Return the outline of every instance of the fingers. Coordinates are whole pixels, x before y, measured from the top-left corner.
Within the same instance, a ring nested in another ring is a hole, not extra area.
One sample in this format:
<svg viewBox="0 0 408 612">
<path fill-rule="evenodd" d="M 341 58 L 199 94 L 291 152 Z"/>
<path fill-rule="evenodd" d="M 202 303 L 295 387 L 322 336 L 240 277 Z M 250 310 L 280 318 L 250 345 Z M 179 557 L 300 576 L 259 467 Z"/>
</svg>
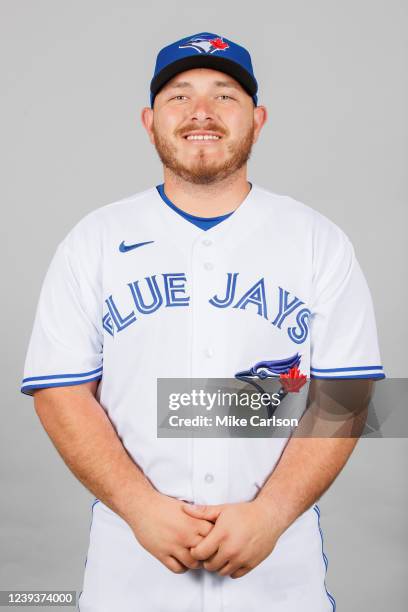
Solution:
<svg viewBox="0 0 408 612">
<path fill-rule="evenodd" d="M 241 565 L 238 559 L 237 553 L 231 549 L 231 545 L 227 543 L 223 543 L 215 554 L 208 558 L 202 563 L 205 570 L 221 572 L 223 569 L 223 575 L 227 575 L 231 572 L 238 570 Z M 228 572 L 227 569 L 227 564 L 228 566 Z"/>
<path fill-rule="evenodd" d="M 216 572 L 221 576 L 231 576 L 231 578 L 238 578 L 243 576 L 253 568 L 243 563 L 242 558 L 240 559 L 239 551 L 235 550 L 229 543 L 224 541 L 219 547 L 217 551 L 206 559 L 202 561 L 202 566 L 206 571 Z M 192 551 L 193 557 L 198 558 L 196 551 Z M 199 546 L 195 548 L 199 550 Z"/>
<path fill-rule="evenodd" d="M 219 528 L 218 530 L 216 525 L 211 530 L 209 534 L 196 546 L 191 548 L 190 551 L 192 555 L 195 559 L 202 560 L 206 560 L 215 553 L 216 553 L 219 547 L 220 543 Z"/>
<path fill-rule="evenodd" d="M 192 569 L 198 569 L 202 567 L 202 563 L 198 560 L 193 557 L 188 548 L 180 547 L 176 549 L 174 554 L 177 560 L 183 565 L 187 568 Z"/>
<path fill-rule="evenodd" d="M 183 545 L 186 548 L 195 547 L 210 533 L 214 526 L 212 522 L 191 517 L 184 513 L 183 523 L 183 527 L 180 533 L 179 543 Z"/>
<path fill-rule="evenodd" d="M 191 516 L 195 518 L 199 518 L 211 521 L 216 521 L 222 510 L 223 506 L 221 505 L 194 505 L 186 503 L 182 505 L 184 511 Z"/>
<path fill-rule="evenodd" d="M 163 561 L 164 565 L 170 570 L 175 573 L 179 574 L 184 573 L 189 569 L 186 567 L 175 558 L 172 556 L 166 556 Z"/>
<path fill-rule="evenodd" d="M 229 561 L 220 568 L 215 570 L 208 570 L 211 571 L 217 571 L 220 576 L 229 576 L 232 578 L 239 578 L 251 571 L 251 568 L 246 566 L 242 566 L 239 562 Z M 205 566 L 207 562 L 203 562 L 204 569 L 209 569 Z"/>
<path fill-rule="evenodd" d="M 203 567 L 207 570 L 213 572 L 221 570 L 226 564 L 230 563 L 230 560 L 221 546 L 216 553 L 211 556 L 203 561 Z M 233 569 L 238 569 L 237 567 Z"/>
<path fill-rule="evenodd" d="M 197 521 L 197 525 L 198 526 L 194 525 L 195 531 L 189 534 L 186 538 L 182 543 L 185 547 L 190 548 L 195 547 L 203 541 L 205 537 L 209 534 L 214 526 L 213 524 L 206 521 Z"/>
<path fill-rule="evenodd" d="M 231 575 L 231 573 L 237 570 L 237 569 L 233 563 L 229 561 L 222 567 L 222 568 L 218 570 L 218 574 L 222 576 L 224 576 Z"/>
<path fill-rule="evenodd" d="M 214 526 L 214 524 L 205 520 L 199 520 L 198 523 L 198 532 L 200 535 L 205 537 L 210 533 Z"/>
<path fill-rule="evenodd" d="M 189 540 L 185 545 L 189 549 L 197 546 L 204 538 L 199 534 L 194 534 Z"/>
<path fill-rule="evenodd" d="M 231 574 L 231 578 L 239 578 L 247 574 L 252 569 L 249 567 L 242 567 L 238 569 L 238 570 Z"/>
</svg>

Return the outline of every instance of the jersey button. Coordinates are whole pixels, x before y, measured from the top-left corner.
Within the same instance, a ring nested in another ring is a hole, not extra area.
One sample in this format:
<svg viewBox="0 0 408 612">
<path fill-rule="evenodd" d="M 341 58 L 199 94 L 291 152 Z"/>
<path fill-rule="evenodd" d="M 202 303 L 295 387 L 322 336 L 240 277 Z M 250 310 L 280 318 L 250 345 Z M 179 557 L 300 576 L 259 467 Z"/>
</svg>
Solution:
<svg viewBox="0 0 408 612">
<path fill-rule="evenodd" d="M 202 242 L 203 245 L 206 246 L 210 246 L 212 243 L 213 242 L 209 239 L 204 239 Z"/>
<path fill-rule="evenodd" d="M 204 264 L 204 268 L 209 271 L 213 269 L 214 267 L 214 265 L 210 262 L 205 262 Z"/>
<path fill-rule="evenodd" d="M 206 357 L 211 358 L 213 357 L 214 353 L 213 349 L 211 347 L 207 347 L 204 352 Z"/>
<path fill-rule="evenodd" d="M 206 473 L 204 477 L 205 482 L 210 483 L 212 483 L 214 481 L 214 477 L 213 474 L 210 473 Z"/>
</svg>

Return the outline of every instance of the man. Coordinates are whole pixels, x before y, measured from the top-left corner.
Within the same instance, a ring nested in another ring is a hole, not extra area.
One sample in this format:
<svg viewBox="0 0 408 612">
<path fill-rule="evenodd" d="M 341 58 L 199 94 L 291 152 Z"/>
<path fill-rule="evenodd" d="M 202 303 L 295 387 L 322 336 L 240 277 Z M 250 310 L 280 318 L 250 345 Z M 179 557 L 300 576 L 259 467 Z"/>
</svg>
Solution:
<svg viewBox="0 0 408 612">
<path fill-rule="evenodd" d="M 36 412 L 63 459 L 80 481 L 95 495 L 83 590 L 79 602 L 80 612 L 219 612 L 223 611 L 328 612 L 336 606 L 325 585 L 326 564 L 316 502 L 343 468 L 355 445 L 354 438 L 158 438 L 157 432 L 156 391 L 158 378 L 233 378 L 241 371 L 257 372 L 259 362 L 295 364 L 300 374 L 314 379 L 383 378 L 373 307 L 369 290 L 349 239 L 340 228 L 313 209 L 289 197 L 275 194 L 247 181 L 247 160 L 267 118 L 266 107 L 257 104 L 257 85 L 248 51 L 230 40 L 211 33 L 201 33 L 172 43 L 159 52 L 151 85 L 151 106 L 142 110 L 142 122 L 163 163 L 164 184 L 98 209 L 82 218 L 59 245 L 44 280 L 25 364 L 22 392 L 34 396 Z M 288 365 L 283 374 L 295 371 Z"/>
</svg>

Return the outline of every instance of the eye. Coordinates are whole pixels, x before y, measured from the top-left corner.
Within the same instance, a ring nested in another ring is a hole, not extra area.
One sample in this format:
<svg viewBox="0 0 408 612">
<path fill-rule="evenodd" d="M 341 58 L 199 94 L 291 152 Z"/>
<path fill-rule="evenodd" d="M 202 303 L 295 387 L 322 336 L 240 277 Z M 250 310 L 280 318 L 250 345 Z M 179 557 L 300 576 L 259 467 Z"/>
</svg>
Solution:
<svg viewBox="0 0 408 612">
<path fill-rule="evenodd" d="M 186 98 L 186 96 L 182 95 L 178 95 L 170 99 L 175 100 L 180 100 L 184 98 Z"/>
<path fill-rule="evenodd" d="M 234 99 L 230 96 L 225 94 L 221 94 L 223 95 L 218 96 L 219 98 L 226 99 L 232 99 L 230 100 Z"/>
</svg>

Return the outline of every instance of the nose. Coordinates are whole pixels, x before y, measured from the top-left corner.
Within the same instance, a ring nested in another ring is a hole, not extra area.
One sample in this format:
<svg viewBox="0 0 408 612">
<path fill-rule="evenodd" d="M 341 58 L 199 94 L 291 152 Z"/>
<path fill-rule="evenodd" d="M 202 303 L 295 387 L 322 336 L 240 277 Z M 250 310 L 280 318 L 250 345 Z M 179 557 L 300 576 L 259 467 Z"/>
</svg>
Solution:
<svg viewBox="0 0 408 612">
<path fill-rule="evenodd" d="M 200 122 L 204 122 L 210 120 L 214 118 L 214 114 L 212 101 L 208 100 L 208 98 L 201 97 L 196 99 L 192 109 L 191 118 L 196 120 Z"/>
</svg>

